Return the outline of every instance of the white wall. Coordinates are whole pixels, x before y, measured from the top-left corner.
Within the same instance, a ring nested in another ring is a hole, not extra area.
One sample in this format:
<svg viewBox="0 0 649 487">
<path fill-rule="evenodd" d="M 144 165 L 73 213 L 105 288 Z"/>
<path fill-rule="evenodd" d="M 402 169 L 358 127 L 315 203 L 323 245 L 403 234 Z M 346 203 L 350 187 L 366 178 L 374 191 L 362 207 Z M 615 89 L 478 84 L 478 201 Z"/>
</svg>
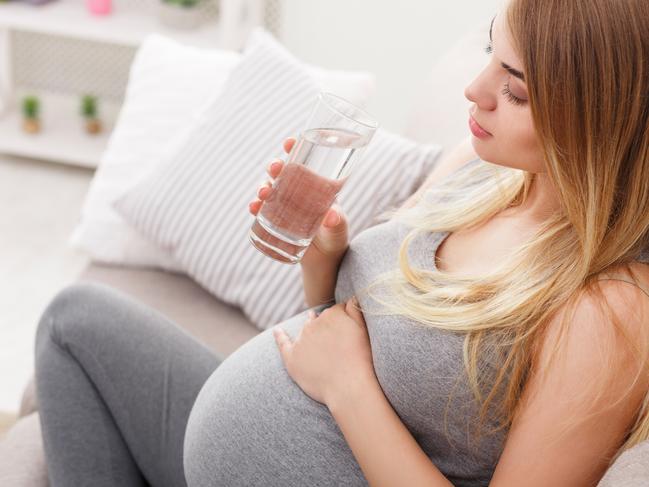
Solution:
<svg viewBox="0 0 649 487">
<path fill-rule="evenodd" d="M 377 77 L 377 97 L 367 109 L 388 129 L 402 133 L 413 103 L 415 91 L 440 55 L 468 32 L 489 22 L 501 5 L 500 0 L 283 0 L 283 31 L 280 39 L 295 55 L 304 61 L 330 68 L 371 70 Z"/>
</svg>

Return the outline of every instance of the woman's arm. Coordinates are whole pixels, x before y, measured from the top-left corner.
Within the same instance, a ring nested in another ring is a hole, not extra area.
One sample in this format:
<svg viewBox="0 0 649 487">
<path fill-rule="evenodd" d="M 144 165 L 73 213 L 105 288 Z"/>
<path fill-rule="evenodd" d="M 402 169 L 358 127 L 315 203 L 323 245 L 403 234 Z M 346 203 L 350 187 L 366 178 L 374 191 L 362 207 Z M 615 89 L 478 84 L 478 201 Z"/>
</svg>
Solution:
<svg viewBox="0 0 649 487">
<path fill-rule="evenodd" d="M 393 487 L 398 486 L 419 487 L 453 487 L 426 455 L 390 405 L 377 381 L 368 381 L 355 387 L 350 387 L 346 392 L 327 404 L 371 487 Z"/>
<path fill-rule="evenodd" d="M 337 278 L 338 271 L 340 264 L 340 260 L 336 261 L 331 261 L 317 265 L 302 265 L 302 276 L 305 300 L 305 304 L 310 308 L 322 304 L 334 302 L 334 294 Z"/>
<path fill-rule="evenodd" d="M 500 487 L 521 486 L 591 487 L 597 484 L 628 433 L 649 387 L 646 363 L 640 363 L 629 344 L 619 334 L 595 297 L 585 295 L 580 300 L 565 334 L 561 335 L 557 326 L 559 317 L 551 324 L 543 341 L 538 360 L 522 394 L 521 407 L 510 429 L 505 447 L 494 474 L 491 485 Z M 633 344 L 641 351 L 646 351 L 649 344 L 647 325 L 649 321 L 649 299 L 637 286 L 617 281 L 604 281 L 602 288 L 605 297 Z M 552 363 L 548 362 L 551 351 L 558 345 L 558 355 Z M 638 372 L 643 370 L 639 381 L 633 382 Z"/>
</svg>

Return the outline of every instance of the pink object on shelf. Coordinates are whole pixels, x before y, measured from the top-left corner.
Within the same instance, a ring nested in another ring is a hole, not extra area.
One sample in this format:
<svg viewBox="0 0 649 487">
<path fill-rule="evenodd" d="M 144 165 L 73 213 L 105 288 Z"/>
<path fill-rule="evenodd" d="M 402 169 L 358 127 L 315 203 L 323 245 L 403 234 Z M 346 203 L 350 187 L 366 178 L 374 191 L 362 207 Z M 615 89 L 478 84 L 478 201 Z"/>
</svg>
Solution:
<svg viewBox="0 0 649 487">
<path fill-rule="evenodd" d="M 112 0 L 86 0 L 87 7 L 89 11 L 93 14 L 98 15 L 105 15 L 110 13 L 112 8 Z"/>
</svg>

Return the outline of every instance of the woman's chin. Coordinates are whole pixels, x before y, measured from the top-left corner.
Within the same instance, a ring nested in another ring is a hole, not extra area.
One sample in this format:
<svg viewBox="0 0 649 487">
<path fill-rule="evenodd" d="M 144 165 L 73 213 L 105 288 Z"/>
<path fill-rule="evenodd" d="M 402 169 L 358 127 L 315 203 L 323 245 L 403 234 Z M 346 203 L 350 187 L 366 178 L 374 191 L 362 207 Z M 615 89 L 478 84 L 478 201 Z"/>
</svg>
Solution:
<svg viewBox="0 0 649 487">
<path fill-rule="evenodd" d="M 513 166 L 503 158 L 494 142 L 493 136 L 486 140 L 476 137 L 472 135 L 471 141 L 475 154 L 480 160 L 501 166 L 518 168 Z"/>
<path fill-rule="evenodd" d="M 486 161 L 490 151 L 489 152 L 490 141 L 479 138 L 472 134 L 471 135 L 471 143 L 476 154 L 480 158 Z M 490 140 L 494 138 L 490 137 Z"/>
</svg>

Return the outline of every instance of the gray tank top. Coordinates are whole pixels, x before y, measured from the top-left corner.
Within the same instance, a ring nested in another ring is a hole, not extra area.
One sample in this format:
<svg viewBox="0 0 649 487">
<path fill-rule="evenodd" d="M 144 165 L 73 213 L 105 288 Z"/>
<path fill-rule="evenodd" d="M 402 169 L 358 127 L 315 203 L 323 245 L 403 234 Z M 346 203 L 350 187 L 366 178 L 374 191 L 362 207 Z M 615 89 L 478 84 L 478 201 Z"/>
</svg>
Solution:
<svg viewBox="0 0 649 487">
<path fill-rule="evenodd" d="M 431 328 L 401 316 L 381 316 L 366 312 L 364 315 L 371 343 L 375 371 L 385 395 L 398 415 L 431 460 L 455 486 L 482 486 L 488 484 L 504 444 L 505 431 L 481 438 L 478 443 L 469 440 L 474 423 L 478 418 L 478 408 L 464 374 L 463 347 L 465 335 Z M 335 294 L 336 302 L 342 302 L 356 295 L 363 310 L 372 310 L 378 305 L 359 292 L 382 273 L 396 267 L 399 247 L 410 229 L 392 220 L 366 229 L 353 240 L 341 266 Z M 434 271 L 436 250 L 448 233 L 422 234 L 411 242 L 408 254 L 412 266 Z M 488 427 L 496 424 L 487 422 Z"/>
<path fill-rule="evenodd" d="M 292 380 L 285 369 L 271 333 L 267 330 L 250 340 L 223 361 L 201 390 L 200 400 L 208 404 L 206 422 L 209 426 L 210 446 L 219 467 L 213 485 L 298 487 L 307 486 L 355 487 L 368 485 L 344 437 L 326 407 L 307 396 Z M 484 436 L 472 444 L 470 433 L 478 417 L 478 407 L 464 377 L 463 348 L 464 335 L 431 328 L 403 317 L 374 315 L 368 312 L 365 317 L 370 338 L 376 374 L 387 399 L 428 457 L 456 487 L 475 487 L 488 485 L 504 445 L 506 431 Z M 392 220 L 374 226 L 360 233 L 353 239 L 340 267 L 335 294 L 336 302 L 342 302 L 356 294 L 364 311 L 371 310 L 375 305 L 356 292 L 396 265 L 398 249 L 409 229 Z M 429 233 L 415 239 L 409 249 L 411 262 L 422 268 L 435 269 L 435 251 L 448 233 Z M 284 321 L 280 324 L 294 339 L 307 319 L 306 311 Z M 494 371 L 498 363 L 486 363 Z"/>
</svg>

